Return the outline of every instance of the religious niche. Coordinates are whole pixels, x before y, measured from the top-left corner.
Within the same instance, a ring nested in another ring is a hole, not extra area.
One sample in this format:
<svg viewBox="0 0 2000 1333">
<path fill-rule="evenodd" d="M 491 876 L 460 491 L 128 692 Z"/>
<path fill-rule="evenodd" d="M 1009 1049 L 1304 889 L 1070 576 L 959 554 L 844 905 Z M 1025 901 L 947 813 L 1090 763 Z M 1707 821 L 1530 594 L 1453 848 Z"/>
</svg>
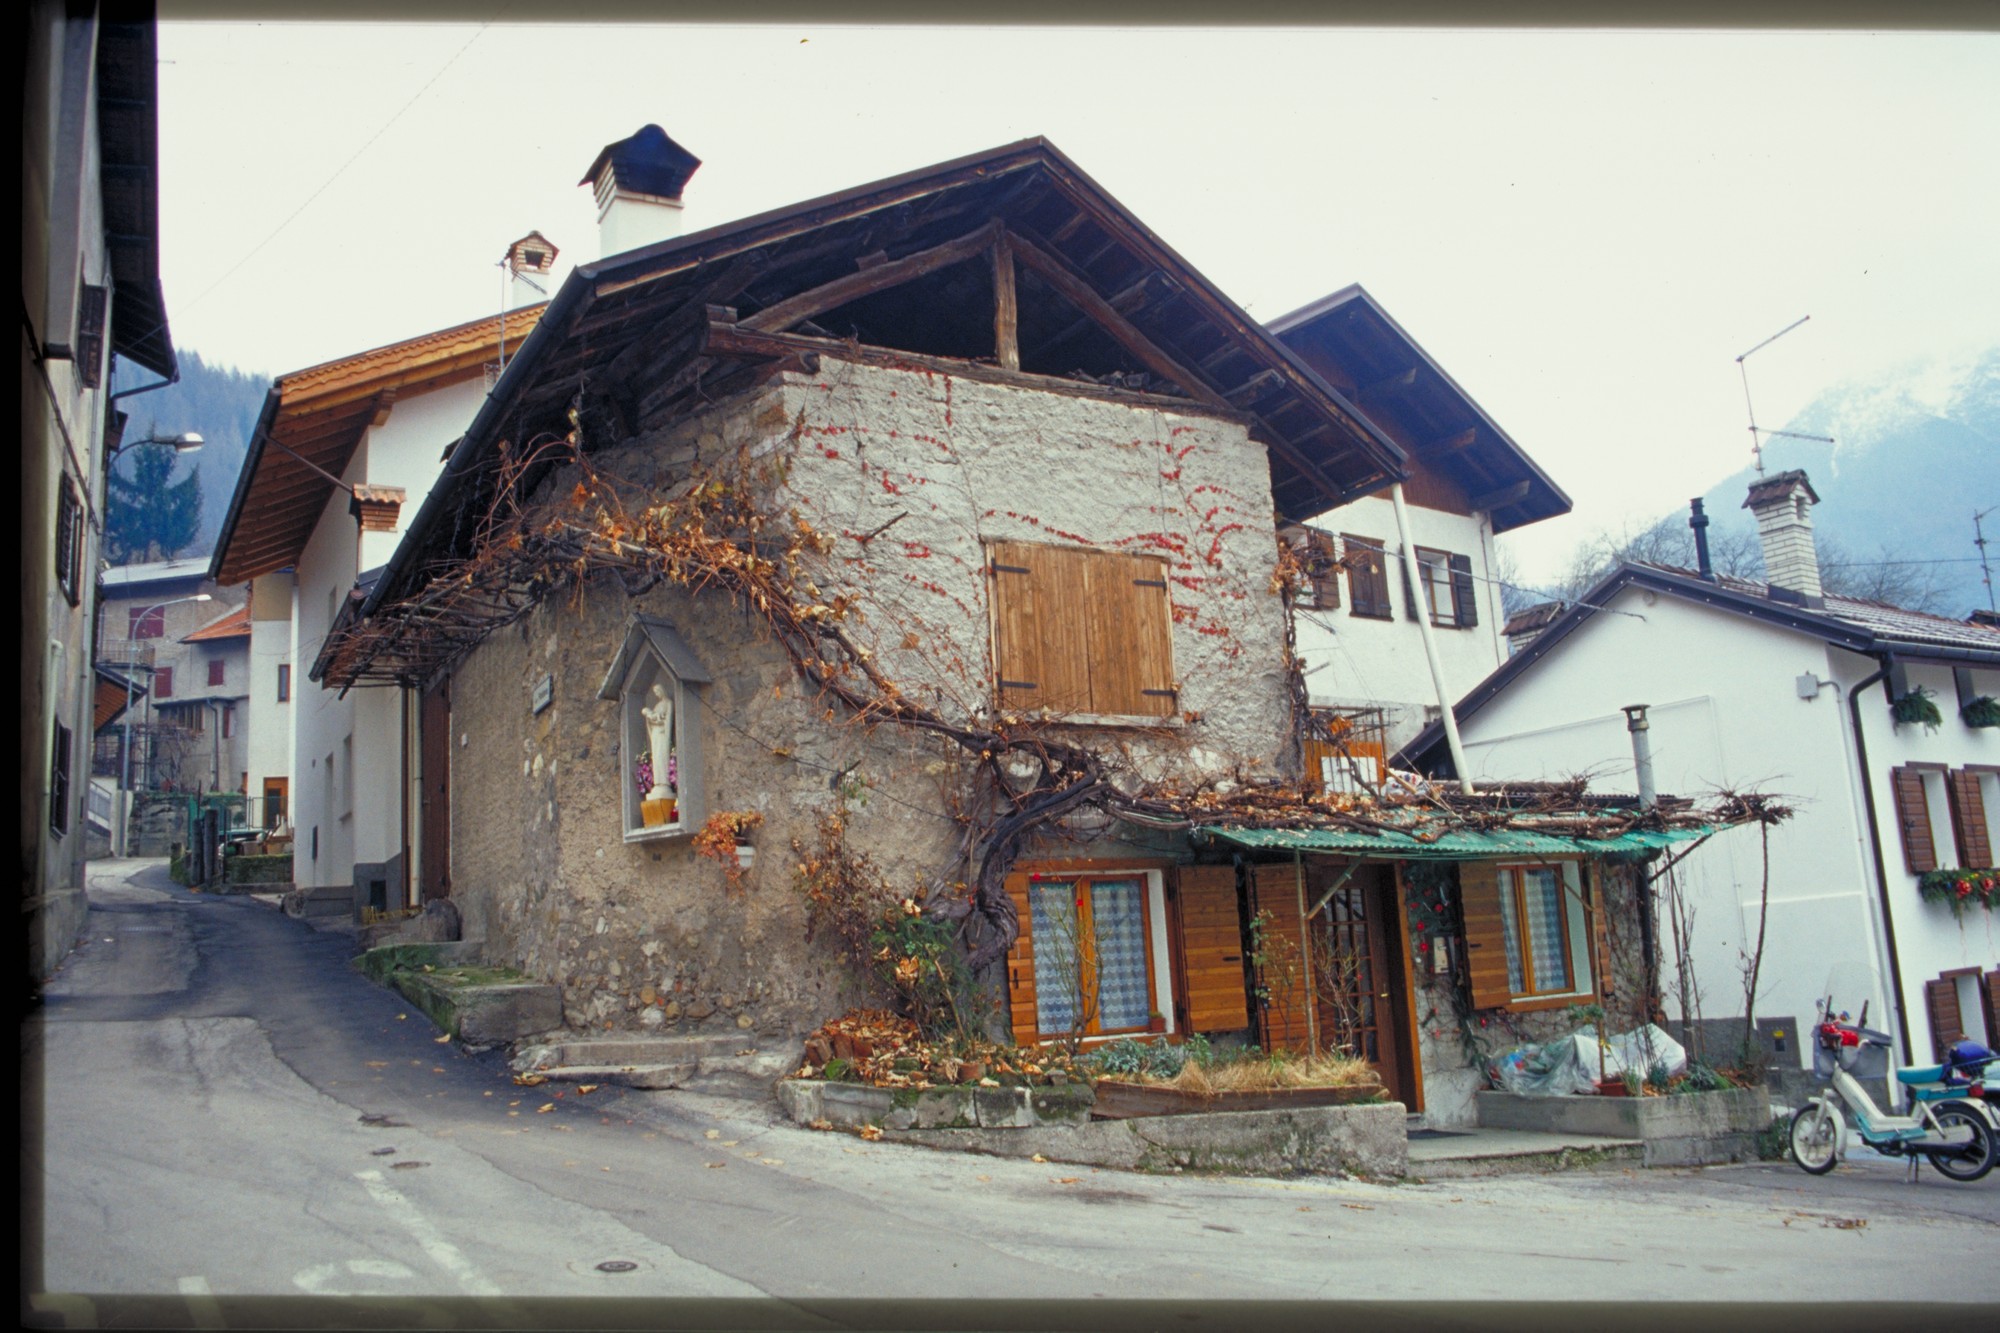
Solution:
<svg viewBox="0 0 2000 1333">
<path fill-rule="evenodd" d="M 637 616 L 600 689 L 599 697 L 619 703 L 619 796 L 625 842 L 693 834 L 704 822 L 700 753 L 700 687 L 710 683 L 710 675 L 678 632 L 666 621 Z"/>
</svg>

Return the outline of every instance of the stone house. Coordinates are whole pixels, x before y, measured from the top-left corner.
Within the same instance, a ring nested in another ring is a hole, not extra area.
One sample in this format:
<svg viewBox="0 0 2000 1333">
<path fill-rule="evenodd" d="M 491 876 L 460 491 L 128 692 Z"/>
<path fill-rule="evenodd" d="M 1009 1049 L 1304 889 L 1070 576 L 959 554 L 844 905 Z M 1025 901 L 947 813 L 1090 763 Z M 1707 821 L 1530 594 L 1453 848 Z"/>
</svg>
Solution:
<svg viewBox="0 0 2000 1333">
<path fill-rule="evenodd" d="M 1370 1047 L 1408 1101 L 1422 1105 L 1421 1006 L 1404 866 L 1417 842 L 1289 848 L 1238 835 L 1242 803 L 1305 803 L 1306 702 L 1293 659 L 1291 592 L 1303 575 L 1278 534 L 1408 477 L 1407 451 L 1044 141 L 1033 140 L 606 258 L 570 275 L 473 420 L 385 568 L 337 617 L 313 673 L 328 690 L 392 687 L 425 700 L 411 752 L 440 796 L 423 812 L 465 929 L 489 956 L 559 984 L 571 1027 L 742 1031 L 793 1040 L 867 993 L 808 908 L 815 866 L 860 852 L 883 890 L 959 923 L 994 1007 L 985 1021 L 1017 1040 L 1192 1032 L 1294 1043 L 1318 1021 L 1311 1001 L 1290 1017 L 1254 958 L 1252 921 L 1364 952 Z M 1602 994 L 1618 963 L 1595 906 L 1559 927 L 1565 967 L 1524 982 L 1523 1012 Z M 1513 874 L 1518 895 L 1595 902 L 1616 876 L 1561 869 Z M 601 155 L 592 175 L 609 220 L 624 206 L 618 183 L 643 134 Z M 1553 836 L 1528 850 L 1578 866 L 1602 852 Z M 1497 863 L 1521 849 L 1484 842 L 1463 855 Z M 1508 504 L 1565 502 L 1532 484 Z M 1401 998 L 1377 1007 L 1375 978 Z"/>
</svg>

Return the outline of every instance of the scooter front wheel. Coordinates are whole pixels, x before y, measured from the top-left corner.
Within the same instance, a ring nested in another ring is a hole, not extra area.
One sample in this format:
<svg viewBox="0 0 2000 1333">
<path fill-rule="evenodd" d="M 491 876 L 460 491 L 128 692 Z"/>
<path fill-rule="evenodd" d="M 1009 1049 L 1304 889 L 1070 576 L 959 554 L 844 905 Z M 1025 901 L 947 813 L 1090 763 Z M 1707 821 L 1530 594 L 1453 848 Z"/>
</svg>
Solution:
<svg viewBox="0 0 2000 1333">
<path fill-rule="evenodd" d="M 1836 1114 L 1823 1101 L 1801 1108 L 1792 1118 L 1789 1139 L 1792 1158 L 1801 1168 L 1810 1174 L 1822 1175 L 1831 1171 L 1836 1163 L 1839 1134 Z"/>
<path fill-rule="evenodd" d="M 1933 1167 L 1948 1178 L 1960 1182 L 1976 1181 L 1992 1170 L 1996 1160 L 1996 1144 L 1989 1125 L 1981 1113 L 1965 1103 L 1948 1103 L 1936 1107 L 1934 1115 L 1939 1128 L 1948 1130 L 1962 1125 L 1971 1129 L 1973 1136 L 1972 1144 L 1956 1153 L 1934 1152 L 1927 1154 Z"/>
</svg>

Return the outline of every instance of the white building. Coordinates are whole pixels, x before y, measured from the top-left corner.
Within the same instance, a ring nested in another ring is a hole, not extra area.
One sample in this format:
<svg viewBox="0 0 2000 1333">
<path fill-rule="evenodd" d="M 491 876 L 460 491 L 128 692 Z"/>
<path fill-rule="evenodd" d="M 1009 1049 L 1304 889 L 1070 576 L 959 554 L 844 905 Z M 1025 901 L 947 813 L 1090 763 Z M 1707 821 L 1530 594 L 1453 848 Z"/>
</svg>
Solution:
<svg viewBox="0 0 2000 1333">
<path fill-rule="evenodd" d="M 2000 728 L 1975 725 L 1961 710 L 1976 699 L 2000 696 L 2000 629 L 1822 593 L 1813 554 L 1810 484 L 1797 472 L 1767 477 L 1751 488 L 1770 584 L 1642 564 L 1622 564 L 1455 706 L 1474 780 L 1594 777 L 1629 789 L 1635 774 L 1626 707 L 1645 704 L 1657 789 L 1689 797 L 1716 788 L 1782 793 L 1797 813 L 1770 833 L 1767 941 L 1755 1010 L 1768 1031 L 1787 1030 L 1786 1051 L 1809 1057 L 1792 1024 L 1810 1023 L 1834 963 L 1862 963 L 1877 978 L 1871 1020 L 1897 1035 L 1905 1062 L 1928 1060 L 1939 1043 L 1963 1036 L 2000 1039 L 2000 920 L 1970 897 L 1960 910 L 1926 897 L 1925 874 L 1951 866 L 1991 871 L 2000 837 Z M 1701 848 L 1678 871 L 1693 916 L 1688 953 L 1707 1018 L 1742 1015 L 1741 959 L 1755 948 L 1764 869 L 1758 843 L 1738 835 Z M 1439 728 L 1433 725 L 1398 758 L 1434 772 L 1450 771 Z M 1892 704 L 1921 694 L 1938 708 L 1937 726 L 1898 720 Z M 1663 986 L 1670 1009 L 1679 1012 L 1671 921 L 1655 926 L 1668 960 Z M 1835 1003 L 1855 1013 L 1867 995 L 1837 995 Z"/>
<path fill-rule="evenodd" d="M 1422 577 L 1414 585 L 1402 566 L 1403 531 L 1387 486 L 1315 519 L 1323 570 L 1297 619 L 1297 641 L 1312 706 L 1350 720 L 1345 749 L 1378 781 L 1381 760 L 1439 714 L 1439 700 L 1417 619 L 1427 619 L 1449 698 L 1494 669 L 1506 656 L 1494 539 L 1497 534 L 1570 511 L 1570 500 L 1521 448 L 1363 288 L 1354 284 L 1271 323 L 1270 329 L 1407 456 L 1410 476 L 1402 485 L 1409 537 Z"/>
<path fill-rule="evenodd" d="M 270 830 L 291 828 L 290 782 L 293 769 L 292 695 L 294 686 L 293 579 L 289 570 L 260 576 L 249 583 L 249 637 L 245 764 L 248 790 L 257 801 L 252 811 L 257 825 Z"/>
<path fill-rule="evenodd" d="M 108 449 L 115 449 L 124 418 L 116 405 L 110 386 L 115 358 L 171 382 L 178 373 L 159 282 L 155 33 L 150 4 L 121 5 L 116 21 L 106 21 L 91 3 L 56 5 L 34 0 L 20 28 L 23 171 L 21 264 L 23 312 L 18 532 L 22 623 L 16 651 L 23 764 L 18 801 L 27 971 L 32 986 L 59 964 L 84 922 L 84 814 L 97 684 L 91 649 Z"/>
</svg>

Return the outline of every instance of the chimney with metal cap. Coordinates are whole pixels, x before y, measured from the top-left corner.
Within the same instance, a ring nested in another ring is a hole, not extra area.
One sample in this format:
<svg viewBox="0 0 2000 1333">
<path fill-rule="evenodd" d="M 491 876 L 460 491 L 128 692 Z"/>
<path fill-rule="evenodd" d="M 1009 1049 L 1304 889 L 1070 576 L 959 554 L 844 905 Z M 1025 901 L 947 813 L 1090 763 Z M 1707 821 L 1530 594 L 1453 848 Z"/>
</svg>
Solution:
<svg viewBox="0 0 2000 1333">
<path fill-rule="evenodd" d="M 1789 470 L 1753 481 L 1743 506 L 1751 510 L 1756 520 L 1763 552 L 1766 580 L 1775 593 L 1782 590 L 1807 599 L 1822 598 L 1810 506 L 1820 501 L 1803 470 Z"/>
<path fill-rule="evenodd" d="M 700 166 L 702 161 L 670 138 L 657 124 L 648 124 L 629 137 L 605 146 L 579 183 L 592 185 L 599 211 L 600 257 L 607 257 L 672 239 L 682 234 L 682 194 L 688 180 Z"/>
</svg>

